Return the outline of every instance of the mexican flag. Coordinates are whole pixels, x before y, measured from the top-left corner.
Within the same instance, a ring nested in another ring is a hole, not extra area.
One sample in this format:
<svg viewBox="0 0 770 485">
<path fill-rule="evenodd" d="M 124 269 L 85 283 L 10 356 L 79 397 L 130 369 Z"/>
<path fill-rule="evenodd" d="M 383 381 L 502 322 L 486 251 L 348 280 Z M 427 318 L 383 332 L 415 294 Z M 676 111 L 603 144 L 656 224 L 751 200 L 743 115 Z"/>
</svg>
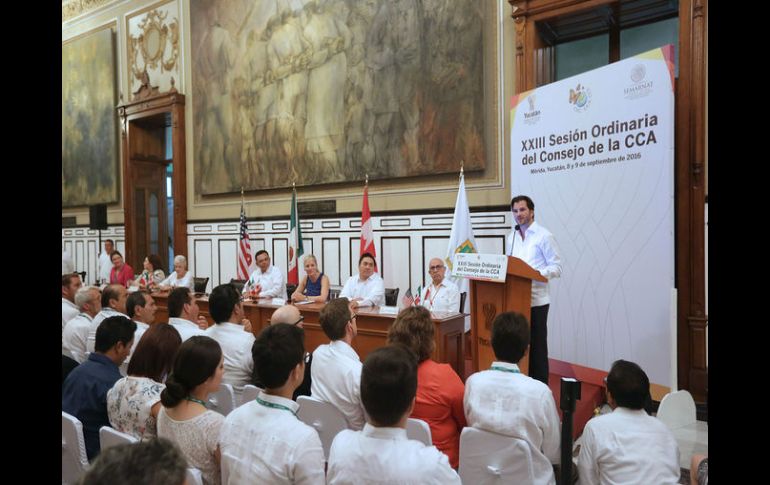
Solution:
<svg viewBox="0 0 770 485">
<path fill-rule="evenodd" d="M 298 275 L 298 266 L 299 258 L 304 252 L 300 225 L 298 219 L 298 215 L 296 195 L 296 189 L 293 189 L 291 206 L 290 229 L 288 255 L 288 272 L 287 279 L 289 284 L 298 284 L 299 280 Z"/>
</svg>

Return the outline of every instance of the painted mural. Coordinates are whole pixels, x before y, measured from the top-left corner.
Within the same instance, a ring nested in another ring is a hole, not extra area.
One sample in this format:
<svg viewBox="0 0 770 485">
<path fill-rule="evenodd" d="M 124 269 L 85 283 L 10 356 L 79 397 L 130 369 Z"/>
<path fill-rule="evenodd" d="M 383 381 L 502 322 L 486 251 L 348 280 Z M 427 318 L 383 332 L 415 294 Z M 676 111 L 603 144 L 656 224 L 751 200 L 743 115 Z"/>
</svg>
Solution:
<svg viewBox="0 0 770 485">
<path fill-rule="evenodd" d="M 191 2 L 192 78 L 194 146 L 196 192 L 204 195 L 271 188 L 361 180 L 395 178 L 458 171 L 461 159 L 466 170 L 481 170 L 485 167 L 482 10 L 479 0 L 203 0 Z"/>
<path fill-rule="evenodd" d="M 118 202 L 118 169 L 116 73 L 115 64 L 114 35 L 111 28 L 107 28 L 62 45 L 62 207 L 82 206 Z"/>
</svg>

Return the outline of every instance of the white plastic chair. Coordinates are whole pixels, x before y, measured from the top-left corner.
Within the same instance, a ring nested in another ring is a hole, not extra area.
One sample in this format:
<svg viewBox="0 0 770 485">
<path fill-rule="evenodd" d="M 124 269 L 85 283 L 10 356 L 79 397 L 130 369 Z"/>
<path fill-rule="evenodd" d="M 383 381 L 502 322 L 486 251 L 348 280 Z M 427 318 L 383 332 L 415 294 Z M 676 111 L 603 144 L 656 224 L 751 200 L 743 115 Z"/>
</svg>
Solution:
<svg viewBox="0 0 770 485">
<path fill-rule="evenodd" d="M 655 416 L 666 424 L 669 429 L 672 430 L 696 423 L 696 407 L 693 399 L 690 393 L 684 389 L 679 391 L 671 392 L 664 396 L 661 401 L 657 412 Z"/>
<path fill-rule="evenodd" d="M 100 443 L 100 450 L 103 451 L 112 446 L 137 443 L 139 440 L 133 436 L 119 431 L 109 426 L 102 426 L 99 431 Z"/>
<path fill-rule="evenodd" d="M 235 394 L 232 385 L 221 383 L 218 391 L 209 395 L 209 409 L 216 411 L 225 416 L 226 416 L 236 407 Z"/>
<path fill-rule="evenodd" d="M 186 473 L 186 485 L 203 485 L 203 482 L 201 472 L 199 469 L 192 467 L 188 467 Z"/>
<path fill-rule="evenodd" d="M 460 442 L 459 473 L 462 483 L 480 485 L 506 483 L 535 483 L 531 452 L 528 443 L 521 439 L 502 435 L 466 426 L 461 433 Z"/>
<path fill-rule="evenodd" d="M 298 396 L 297 401 L 299 407 L 297 415 L 300 420 L 312 427 L 318 432 L 323 447 L 325 459 L 328 459 L 330 447 L 335 436 L 342 430 L 348 429 L 348 425 L 345 417 L 343 413 L 331 403 L 324 402 L 310 396 Z"/>
<path fill-rule="evenodd" d="M 427 446 L 432 446 L 432 438 L 430 428 L 427 422 L 414 418 L 408 418 L 406 430 L 408 438 L 422 442 Z"/>
<path fill-rule="evenodd" d="M 62 411 L 62 483 L 71 484 L 76 483 L 88 468 L 89 464 L 86 452 L 82 424 L 78 419 L 67 413 Z"/>
<path fill-rule="evenodd" d="M 240 402 L 236 404 L 239 406 L 251 401 L 255 400 L 261 389 L 258 387 L 247 383 L 244 387 L 240 397 Z"/>
</svg>

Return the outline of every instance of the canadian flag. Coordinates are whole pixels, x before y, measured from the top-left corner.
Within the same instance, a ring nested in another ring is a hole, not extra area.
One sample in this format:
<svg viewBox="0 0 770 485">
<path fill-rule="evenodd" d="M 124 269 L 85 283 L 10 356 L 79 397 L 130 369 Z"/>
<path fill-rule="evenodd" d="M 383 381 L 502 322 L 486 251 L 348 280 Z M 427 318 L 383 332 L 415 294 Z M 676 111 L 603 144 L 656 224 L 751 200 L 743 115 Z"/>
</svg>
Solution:
<svg viewBox="0 0 770 485">
<path fill-rule="evenodd" d="M 361 223 L 360 255 L 367 253 L 371 254 L 376 259 L 376 251 L 375 246 L 368 200 L 368 184 L 364 187 L 363 199 L 363 203 Z M 375 272 L 377 268 L 375 264 Z"/>
</svg>

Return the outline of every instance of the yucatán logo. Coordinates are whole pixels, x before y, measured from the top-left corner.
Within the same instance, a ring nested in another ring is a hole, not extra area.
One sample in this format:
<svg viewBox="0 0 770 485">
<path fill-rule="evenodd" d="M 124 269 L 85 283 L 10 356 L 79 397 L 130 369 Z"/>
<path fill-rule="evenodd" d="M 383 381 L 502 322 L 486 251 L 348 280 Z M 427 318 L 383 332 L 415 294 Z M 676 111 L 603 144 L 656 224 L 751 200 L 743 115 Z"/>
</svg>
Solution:
<svg viewBox="0 0 770 485">
<path fill-rule="evenodd" d="M 529 125 L 533 125 L 537 123 L 540 119 L 541 112 L 535 108 L 535 104 L 536 98 L 534 94 L 527 97 L 529 107 L 529 111 L 524 111 L 524 123 Z"/>
</svg>

